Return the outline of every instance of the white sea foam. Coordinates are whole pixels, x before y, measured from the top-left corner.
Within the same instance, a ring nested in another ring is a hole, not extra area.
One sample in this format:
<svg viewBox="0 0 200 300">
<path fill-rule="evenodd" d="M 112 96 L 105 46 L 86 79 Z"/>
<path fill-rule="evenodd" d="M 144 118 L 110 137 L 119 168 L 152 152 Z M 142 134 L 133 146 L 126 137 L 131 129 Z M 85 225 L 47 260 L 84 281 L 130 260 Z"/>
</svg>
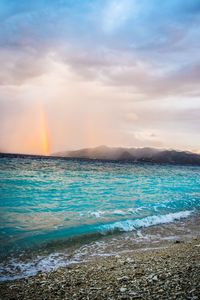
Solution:
<svg viewBox="0 0 200 300">
<path fill-rule="evenodd" d="M 134 214 L 138 212 L 144 208 L 145 207 L 141 207 L 137 208 L 131 208 L 127 210 L 117 209 L 105 211 L 101 210 L 93 211 L 89 211 L 85 213 L 80 212 L 80 216 L 85 216 L 83 215 L 89 214 L 91 216 L 95 216 L 93 217 L 99 218 L 110 215 L 117 215 L 122 216 L 132 214 Z"/>
<path fill-rule="evenodd" d="M 77 263 L 79 262 L 79 258 L 78 256 L 73 258 L 74 259 L 68 259 L 62 254 L 64 253 L 54 253 L 47 256 L 41 257 L 43 256 L 39 256 L 31 261 L 24 262 L 16 259 L 12 259 L 7 265 L 1 264 L 0 265 L 0 282 L 14 280 L 23 278 L 36 275 L 39 271 L 48 272 L 52 271 L 50 270 L 55 270 L 60 267 L 64 267 L 70 264 Z"/>
<path fill-rule="evenodd" d="M 100 211 L 91 211 L 88 213 L 92 216 L 95 216 L 96 218 L 100 218 L 101 216 L 105 214 L 105 213 L 106 212 L 102 211 L 98 210 Z"/>
<path fill-rule="evenodd" d="M 126 215 L 127 213 L 128 212 L 121 210 L 117 209 L 113 211 L 112 210 L 112 214 L 119 215 Z"/>
<path fill-rule="evenodd" d="M 128 214 L 128 212 L 123 210 L 117 209 L 109 211 L 96 210 L 98 211 L 90 211 L 86 213 L 90 215 L 91 216 L 95 216 L 93 217 L 99 218 L 110 215 L 124 215 Z M 83 215 L 82 213 L 81 216 Z"/>
<path fill-rule="evenodd" d="M 193 211 L 181 211 L 181 212 L 165 214 L 166 215 L 159 215 L 149 216 L 141 219 L 129 220 L 118 221 L 111 224 L 102 225 L 101 228 L 102 231 L 118 230 L 127 232 L 130 231 L 140 228 L 148 227 L 153 225 L 157 225 L 161 224 L 170 223 L 183 218 L 189 217 Z"/>
<path fill-rule="evenodd" d="M 143 207 L 139 207 L 137 208 L 132 208 L 128 209 L 128 213 L 134 214 L 137 213 L 143 209 L 145 208 Z"/>
</svg>

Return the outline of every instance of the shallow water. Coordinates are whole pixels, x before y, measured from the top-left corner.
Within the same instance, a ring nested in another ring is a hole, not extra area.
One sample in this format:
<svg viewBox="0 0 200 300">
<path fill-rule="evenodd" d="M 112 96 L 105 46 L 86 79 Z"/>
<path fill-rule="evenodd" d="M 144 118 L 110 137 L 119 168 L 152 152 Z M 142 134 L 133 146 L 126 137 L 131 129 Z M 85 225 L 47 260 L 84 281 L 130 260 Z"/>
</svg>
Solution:
<svg viewBox="0 0 200 300">
<path fill-rule="evenodd" d="M 57 265 L 66 263 L 59 251 L 69 249 L 69 255 L 78 251 L 90 242 L 100 243 L 102 235 L 108 234 L 108 240 L 113 239 L 115 232 L 138 232 L 143 228 L 176 221 L 194 215 L 200 211 L 200 168 L 193 166 L 183 166 L 98 162 L 79 161 L 58 159 L 8 158 L 0 158 L 0 224 L 1 260 L 0 273 L 5 273 L 5 263 L 12 265 L 14 277 L 20 258 L 26 253 L 26 258 L 30 256 L 29 264 L 30 270 L 43 269 L 38 266 L 38 255 L 42 255 L 43 264 L 48 255 L 48 268 L 53 268 Z"/>
</svg>

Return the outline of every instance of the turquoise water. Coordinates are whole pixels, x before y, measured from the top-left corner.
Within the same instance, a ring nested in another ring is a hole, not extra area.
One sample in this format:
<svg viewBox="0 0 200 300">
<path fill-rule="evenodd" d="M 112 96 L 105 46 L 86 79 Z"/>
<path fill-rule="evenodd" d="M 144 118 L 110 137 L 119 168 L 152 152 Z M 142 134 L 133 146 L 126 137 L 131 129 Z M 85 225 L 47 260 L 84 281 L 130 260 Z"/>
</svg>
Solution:
<svg viewBox="0 0 200 300">
<path fill-rule="evenodd" d="M 174 221 L 189 216 L 200 209 L 200 168 L 193 166 L 182 166 L 139 164 L 78 161 L 58 159 L 8 158 L 0 158 L 0 229 L 1 255 L 2 261 L 7 257 L 20 254 L 21 252 L 54 243 L 54 249 L 59 241 L 72 241 L 76 237 L 110 233 L 118 231 L 132 231 L 140 228 Z"/>
</svg>

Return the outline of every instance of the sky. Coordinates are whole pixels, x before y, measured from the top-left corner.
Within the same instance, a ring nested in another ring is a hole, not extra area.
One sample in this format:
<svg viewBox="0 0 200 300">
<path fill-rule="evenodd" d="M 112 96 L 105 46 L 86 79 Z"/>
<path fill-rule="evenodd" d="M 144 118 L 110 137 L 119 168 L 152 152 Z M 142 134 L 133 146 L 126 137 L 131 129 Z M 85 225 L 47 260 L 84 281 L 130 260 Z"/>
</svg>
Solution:
<svg viewBox="0 0 200 300">
<path fill-rule="evenodd" d="M 61 151 L 101 145 L 131 147 L 152 147 L 194 151 L 200 153 L 200 0 L 194 0 L 65 0 L 0 0 L 0 152 L 47 154 Z"/>
</svg>

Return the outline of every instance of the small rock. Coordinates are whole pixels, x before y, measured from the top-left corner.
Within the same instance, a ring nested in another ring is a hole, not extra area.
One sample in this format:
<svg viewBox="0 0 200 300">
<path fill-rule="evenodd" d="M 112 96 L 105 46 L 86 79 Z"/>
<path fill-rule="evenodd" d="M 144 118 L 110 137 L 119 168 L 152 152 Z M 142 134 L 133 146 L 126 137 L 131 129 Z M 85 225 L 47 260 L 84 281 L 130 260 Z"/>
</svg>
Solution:
<svg viewBox="0 0 200 300">
<path fill-rule="evenodd" d="M 159 277 L 159 279 L 164 280 L 166 279 L 166 276 L 164 274 L 160 274 Z"/>
<path fill-rule="evenodd" d="M 135 261 L 133 259 L 129 258 L 127 258 L 125 262 L 128 263 L 134 263 Z"/>
<path fill-rule="evenodd" d="M 137 296 L 139 294 L 137 292 L 131 291 L 128 293 L 130 296 Z"/>
<path fill-rule="evenodd" d="M 152 280 L 154 281 L 158 281 L 158 276 L 156 275 L 154 276 L 153 276 Z"/>
<path fill-rule="evenodd" d="M 175 242 L 173 243 L 178 244 L 184 242 L 180 240 L 175 240 Z"/>
<path fill-rule="evenodd" d="M 196 291 L 195 287 L 194 289 L 190 290 L 189 293 L 192 293 Z"/>
<path fill-rule="evenodd" d="M 135 273 L 135 275 L 141 276 L 145 274 L 145 273 L 144 269 L 137 269 Z"/>
<path fill-rule="evenodd" d="M 118 281 L 128 281 L 129 279 L 129 277 L 128 276 L 125 276 L 117 278 Z"/>
<path fill-rule="evenodd" d="M 123 293 L 127 291 L 127 288 L 123 287 L 121 287 L 120 289 L 120 293 L 121 292 Z"/>
</svg>

